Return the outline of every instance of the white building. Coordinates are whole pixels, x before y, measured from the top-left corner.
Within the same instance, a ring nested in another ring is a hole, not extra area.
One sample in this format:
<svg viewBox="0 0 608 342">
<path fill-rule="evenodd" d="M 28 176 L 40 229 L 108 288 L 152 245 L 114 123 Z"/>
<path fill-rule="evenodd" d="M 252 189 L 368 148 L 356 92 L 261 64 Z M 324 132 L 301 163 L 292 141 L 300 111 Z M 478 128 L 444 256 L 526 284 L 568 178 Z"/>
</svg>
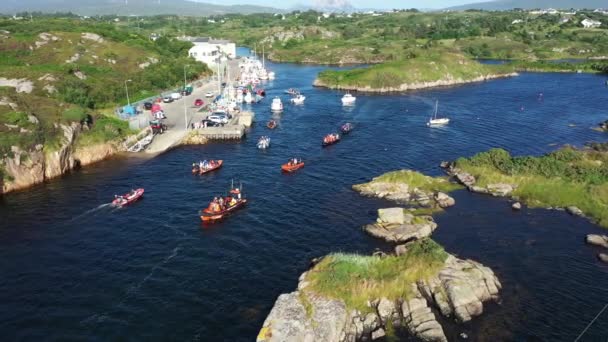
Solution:
<svg viewBox="0 0 608 342">
<path fill-rule="evenodd" d="M 588 19 L 584 19 L 581 23 L 585 28 L 595 28 L 600 27 L 602 23 L 599 21 L 594 20 L 587 18 Z"/>
<path fill-rule="evenodd" d="M 195 45 L 189 49 L 188 54 L 196 60 L 205 63 L 210 66 L 216 64 L 220 58 L 225 57 L 232 58 L 236 58 L 236 44 L 227 40 L 218 40 L 207 37 L 191 38 L 192 37 L 184 39 L 191 42 Z"/>
</svg>

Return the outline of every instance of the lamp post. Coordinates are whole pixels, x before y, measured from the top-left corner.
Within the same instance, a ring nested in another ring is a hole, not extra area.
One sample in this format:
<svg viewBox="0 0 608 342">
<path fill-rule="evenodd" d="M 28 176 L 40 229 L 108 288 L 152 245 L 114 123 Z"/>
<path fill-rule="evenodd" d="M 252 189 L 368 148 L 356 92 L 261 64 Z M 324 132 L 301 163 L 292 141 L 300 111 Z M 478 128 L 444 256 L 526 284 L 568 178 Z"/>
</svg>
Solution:
<svg viewBox="0 0 608 342">
<path fill-rule="evenodd" d="M 126 80 L 124 82 L 126 94 L 127 99 L 128 103 L 128 107 L 132 106 L 130 105 L 130 101 L 129 96 L 127 83 L 133 81 L 130 79 Z"/>
<path fill-rule="evenodd" d="M 186 104 L 186 100 L 184 97 L 183 101 L 184 111 L 185 129 L 187 130 L 188 128 L 187 111 Z M 186 68 L 190 66 L 188 65 L 184 65 L 184 84 L 183 93 L 186 94 L 185 92 L 186 90 Z"/>
</svg>

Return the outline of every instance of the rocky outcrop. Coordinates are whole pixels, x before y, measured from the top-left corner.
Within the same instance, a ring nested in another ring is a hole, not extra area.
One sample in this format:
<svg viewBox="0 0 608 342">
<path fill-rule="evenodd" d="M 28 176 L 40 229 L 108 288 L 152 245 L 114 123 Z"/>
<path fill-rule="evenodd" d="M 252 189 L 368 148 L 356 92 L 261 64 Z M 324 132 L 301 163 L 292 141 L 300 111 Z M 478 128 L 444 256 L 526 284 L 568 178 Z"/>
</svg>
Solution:
<svg viewBox="0 0 608 342">
<path fill-rule="evenodd" d="M 497 300 L 501 284 L 491 269 L 471 260 L 462 260 L 449 255 L 443 267 L 436 276 L 407 285 L 411 290 L 406 298 L 369 298 L 366 312 L 348 308 L 342 300 L 335 298 L 326 298 L 313 292 L 307 280 L 308 271 L 301 275 L 297 291 L 279 296 L 263 325 L 257 338 L 257 342 L 308 341 L 343 342 L 374 340 L 384 336 L 389 323 L 395 328 L 404 329 L 411 335 L 423 341 L 443 342 L 447 341 L 444 331 L 436 316 L 434 309 L 446 317 L 453 317 L 460 322 L 466 322 L 483 313 L 483 303 L 490 300 Z"/>
<path fill-rule="evenodd" d="M 518 73 L 508 73 L 506 74 L 484 75 L 469 79 L 453 78 L 448 77 L 444 79 L 434 81 L 402 84 L 396 87 L 391 87 L 375 88 L 368 85 L 364 86 L 352 85 L 344 85 L 328 84 L 318 78 L 314 81 L 313 86 L 334 89 L 367 92 L 378 93 L 401 92 L 405 91 L 439 87 L 451 86 L 472 83 L 481 82 L 494 79 L 518 76 Z"/>
<path fill-rule="evenodd" d="M 608 131 L 608 120 L 605 121 L 600 123 L 599 125 L 599 129 L 603 131 Z"/>
<path fill-rule="evenodd" d="M 606 248 L 608 248 L 608 236 L 605 235 L 589 234 L 586 237 L 586 243 L 593 245 L 600 246 Z"/>
<path fill-rule="evenodd" d="M 574 216 L 583 217 L 585 217 L 585 215 L 582 210 L 575 206 L 567 206 L 566 209 L 566 211 L 570 214 Z"/>
<path fill-rule="evenodd" d="M 199 145 L 206 144 L 209 140 L 198 130 L 195 130 L 191 131 L 181 140 L 180 145 Z"/>
<path fill-rule="evenodd" d="M 13 146 L 12 156 L 5 156 L 0 163 L 6 176 L 1 185 L 0 194 L 25 189 L 48 180 L 65 174 L 78 167 L 88 165 L 105 159 L 123 150 L 118 144 L 106 143 L 87 146 L 77 146 L 76 139 L 81 130 L 81 125 L 74 123 L 70 125 L 59 125 L 58 127 L 63 131 L 63 135 L 60 147 L 56 150 L 46 152 L 43 145 L 38 145 L 32 151 L 23 151 Z"/>
<path fill-rule="evenodd" d="M 522 209 L 522 206 L 520 202 L 517 202 L 513 203 L 511 207 L 512 207 L 513 210 L 517 210 L 517 211 Z"/>
<path fill-rule="evenodd" d="M 403 208 L 378 209 L 379 216 L 376 223 L 370 224 L 363 227 L 366 232 L 374 237 L 383 239 L 388 242 L 400 243 L 418 240 L 430 236 L 437 227 L 437 225 L 431 216 L 414 216 L 413 214 L 404 212 Z"/>
<path fill-rule="evenodd" d="M 507 197 L 511 196 L 518 186 L 514 184 L 499 183 L 489 184 L 485 186 L 479 186 L 475 177 L 472 175 L 455 167 L 453 163 L 441 162 L 441 167 L 445 169 L 447 173 L 455 179 L 459 183 L 465 186 L 469 191 L 484 194 L 489 194 L 496 197 Z"/>
<path fill-rule="evenodd" d="M 25 79 L 14 79 L 0 78 L 0 87 L 10 87 L 15 88 L 16 93 L 31 93 L 34 88 L 33 82 L 29 80 Z"/>
<path fill-rule="evenodd" d="M 370 182 L 361 184 L 353 185 L 353 189 L 362 195 L 372 197 L 381 198 L 394 201 L 399 203 L 425 207 L 434 207 L 438 206 L 444 208 L 455 205 L 455 201 L 452 197 L 442 192 L 435 192 L 413 187 L 403 182 L 387 182 L 379 180 L 379 178 L 375 178 Z M 441 179 L 435 179 L 436 183 L 446 181 Z M 406 169 L 405 172 L 411 172 Z"/>
<path fill-rule="evenodd" d="M 604 253 L 599 253 L 598 255 L 598 259 L 603 262 L 606 263 L 608 263 L 608 254 Z"/>
</svg>

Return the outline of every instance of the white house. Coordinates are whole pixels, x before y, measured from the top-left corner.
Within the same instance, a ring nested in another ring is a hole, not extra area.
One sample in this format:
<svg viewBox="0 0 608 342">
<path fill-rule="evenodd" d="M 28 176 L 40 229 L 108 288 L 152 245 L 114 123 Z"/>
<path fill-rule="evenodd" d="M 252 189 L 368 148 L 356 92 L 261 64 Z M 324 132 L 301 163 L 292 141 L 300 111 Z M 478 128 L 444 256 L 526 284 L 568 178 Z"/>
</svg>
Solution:
<svg viewBox="0 0 608 342">
<path fill-rule="evenodd" d="M 584 28 L 595 28 L 600 27 L 602 23 L 599 21 L 594 20 L 587 18 L 580 23 L 582 24 Z"/>
<path fill-rule="evenodd" d="M 195 45 L 189 49 L 188 54 L 196 60 L 210 65 L 216 64 L 221 57 L 236 58 L 236 44 L 227 40 L 220 40 L 207 37 L 202 37 L 194 38 L 190 37 L 184 39 L 191 42 Z"/>
<path fill-rule="evenodd" d="M 514 19 L 516 20 L 513 20 L 511 24 L 513 25 L 521 23 L 523 23 L 523 20 L 519 19 Z"/>
</svg>

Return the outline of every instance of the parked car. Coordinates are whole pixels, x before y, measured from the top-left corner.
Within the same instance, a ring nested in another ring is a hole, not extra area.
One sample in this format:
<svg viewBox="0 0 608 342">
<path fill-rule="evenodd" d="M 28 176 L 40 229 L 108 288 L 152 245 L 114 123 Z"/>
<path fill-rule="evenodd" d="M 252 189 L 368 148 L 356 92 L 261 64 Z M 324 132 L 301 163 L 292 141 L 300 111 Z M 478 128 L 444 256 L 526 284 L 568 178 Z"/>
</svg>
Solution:
<svg viewBox="0 0 608 342">
<path fill-rule="evenodd" d="M 208 120 L 202 120 L 201 123 L 203 125 L 207 124 L 206 125 L 206 127 L 214 127 L 222 125 L 219 123 Z"/>
<path fill-rule="evenodd" d="M 170 103 L 174 101 L 174 99 L 170 96 L 164 96 L 163 98 L 163 102 L 166 103 Z"/>
<path fill-rule="evenodd" d="M 177 100 L 182 98 L 182 95 L 180 93 L 176 92 L 174 94 L 173 92 L 170 96 L 174 99 L 172 100 Z"/>
<path fill-rule="evenodd" d="M 209 116 L 208 115 L 207 120 L 217 123 L 222 124 L 227 124 L 229 120 L 227 116 L 226 115 L 218 114 L 213 114 Z"/>
<path fill-rule="evenodd" d="M 153 106 L 154 105 L 150 102 L 145 102 L 144 105 L 143 104 L 145 110 L 152 110 Z"/>
<path fill-rule="evenodd" d="M 208 98 L 210 98 L 214 97 L 214 94 L 212 92 L 208 92 L 204 95 Z"/>
<path fill-rule="evenodd" d="M 196 99 L 194 102 L 194 106 L 199 107 L 204 105 L 204 101 L 201 99 Z"/>
<path fill-rule="evenodd" d="M 191 95 L 192 91 L 191 91 L 187 89 L 186 90 L 182 90 L 181 93 L 182 96 L 187 96 Z"/>
</svg>

